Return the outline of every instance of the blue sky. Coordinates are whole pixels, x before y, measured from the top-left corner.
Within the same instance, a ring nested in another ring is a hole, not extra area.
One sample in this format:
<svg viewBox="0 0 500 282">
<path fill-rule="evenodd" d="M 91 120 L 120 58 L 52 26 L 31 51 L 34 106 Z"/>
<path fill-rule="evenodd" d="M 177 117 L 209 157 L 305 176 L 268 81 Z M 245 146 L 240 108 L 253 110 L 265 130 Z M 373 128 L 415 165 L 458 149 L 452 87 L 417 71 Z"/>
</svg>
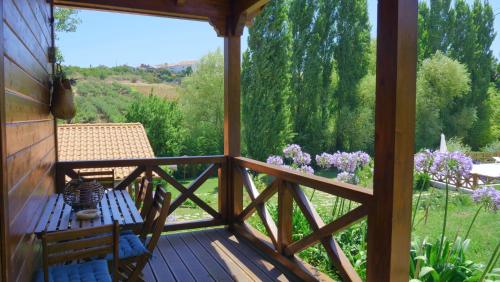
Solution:
<svg viewBox="0 0 500 282">
<path fill-rule="evenodd" d="M 59 34 L 58 45 L 64 54 L 65 64 L 78 66 L 103 65 L 111 66 L 127 64 L 132 66 L 136 66 L 142 63 L 152 65 L 164 63 L 174 63 L 185 60 L 195 60 L 207 53 L 223 46 L 223 39 L 217 37 L 212 27 L 207 22 L 202 22 L 143 16 L 82 10 L 79 15 L 82 21 L 76 33 L 65 33 Z M 372 26 L 372 36 L 375 37 L 376 25 L 376 0 L 368 0 L 370 21 Z M 493 44 L 492 48 L 496 57 L 500 58 L 500 14 L 495 19 L 495 30 L 499 33 Z M 495 13 L 500 13 L 500 1 L 491 0 Z M 246 30 L 242 40 L 242 50 L 247 49 L 247 33 Z"/>
</svg>

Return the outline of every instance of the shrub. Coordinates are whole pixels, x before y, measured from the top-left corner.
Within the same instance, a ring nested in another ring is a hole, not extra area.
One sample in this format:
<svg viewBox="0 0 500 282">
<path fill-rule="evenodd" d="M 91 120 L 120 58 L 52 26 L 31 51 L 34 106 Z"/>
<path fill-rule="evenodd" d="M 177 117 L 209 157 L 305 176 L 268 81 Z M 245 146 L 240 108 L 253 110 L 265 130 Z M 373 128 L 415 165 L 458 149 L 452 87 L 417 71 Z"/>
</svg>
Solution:
<svg viewBox="0 0 500 282">
<path fill-rule="evenodd" d="M 452 152 L 453 151 L 458 151 L 463 153 L 467 153 L 471 152 L 471 147 L 468 145 L 463 143 L 463 138 L 457 137 L 451 137 L 447 142 L 447 147 L 448 151 Z"/>
<path fill-rule="evenodd" d="M 481 147 L 481 151 L 486 152 L 492 152 L 490 153 L 500 152 L 500 140 L 496 140 L 498 141 L 495 141 L 482 148 Z"/>
</svg>

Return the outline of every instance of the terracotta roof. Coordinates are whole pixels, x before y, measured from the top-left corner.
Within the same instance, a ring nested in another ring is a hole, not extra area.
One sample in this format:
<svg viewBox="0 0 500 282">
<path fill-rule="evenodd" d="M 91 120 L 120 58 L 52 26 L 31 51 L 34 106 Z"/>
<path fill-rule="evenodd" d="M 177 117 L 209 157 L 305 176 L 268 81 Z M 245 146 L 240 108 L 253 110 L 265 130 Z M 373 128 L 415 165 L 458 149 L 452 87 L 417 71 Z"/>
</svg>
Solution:
<svg viewBox="0 0 500 282">
<path fill-rule="evenodd" d="M 95 160 L 126 159 L 141 158 L 155 158 L 154 153 L 142 124 L 138 123 L 105 123 L 101 124 L 66 124 L 58 126 L 58 156 L 60 161 Z M 130 174 L 134 168 L 115 168 L 115 179 L 122 179 Z"/>
</svg>

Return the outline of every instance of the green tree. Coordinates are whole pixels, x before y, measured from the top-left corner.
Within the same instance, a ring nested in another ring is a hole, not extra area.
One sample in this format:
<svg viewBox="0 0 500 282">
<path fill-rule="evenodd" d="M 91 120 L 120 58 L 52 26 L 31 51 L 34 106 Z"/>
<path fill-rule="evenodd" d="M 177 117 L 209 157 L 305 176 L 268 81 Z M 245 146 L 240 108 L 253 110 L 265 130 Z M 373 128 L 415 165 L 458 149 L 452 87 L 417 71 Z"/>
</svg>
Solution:
<svg viewBox="0 0 500 282">
<path fill-rule="evenodd" d="M 417 110 L 416 133 L 416 142 L 417 148 L 433 148 L 438 144 L 440 133 L 444 133 L 450 137 L 454 136 L 463 137 L 468 128 L 470 128 L 476 119 L 476 113 L 474 108 L 468 105 L 461 104 L 461 109 L 457 111 L 460 99 L 470 92 L 470 76 L 465 66 L 457 61 L 445 56 L 444 54 L 439 51 L 429 59 L 424 60 L 417 76 Z"/>
<path fill-rule="evenodd" d="M 186 154 L 197 155 L 219 154 L 223 153 L 223 129 L 224 107 L 224 59 L 221 50 L 217 50 L 208 54 L 201 58 L 193 73 L 182 81 L 179 91 L 180 92 L 179 101 L 180 108 L 183 116 L 183 122 L 182 126 L 186 129 Z"/>
<path fill-rule="evenodd" d="M 126 116 L 127 122 L 139 122 L 143 124 L 156 156 L 179 156 L 183 150 L 183 145 L 184 131 L 182 123 L 182 115 L 176 102 L 172 102 L 150 94 L 149 96 L 138 99 L 131 105 Z"/>
<path fill-rule="evenodd" d="M 477 110 L 477 119 L 468 133 L 465 140 L 473 149 L 479 149 L 492 141 L 490 118 L 492 110 L 488 102 L 488 90 L 492 72 L 493 56 L 491 46 L 496 35 L 493 27 L 495 19 L 491 5 L 488 3 L 482 4 L 480 0 L 476 0 L 473 5 L 472 12 L 472 18 L 475 25 L 476 42 L 476 46 L 473 59 L 470 63 L 467 63 L 471 76 L 472 81 L 470 94 L 466 100 L 466 103 L 475 106 Z"/>
<path fill-rule="evenodd" d="M 57 7 L 54 11 L 54 17 L 55 21 L 54 23 L 54 27 L 56 34 L 56 39 L 58 38 L 56 33 L 65 32 L 74 32 L 77 30 L 77 26 L 81 23 L 81 19 L 77 17 L 78 11 L 74 9 L 63 8 Z M 57 62 L 62 63 L 64 60 L 63 56 L 59 49 L 56 49 L 56 58 Z"/>
<path fill-rule="evenodd" d="M 356 94 L 359 81 L 368 73 L 370 42 L 370 28 L 369 24 L 366 0 L 340 0 L 338 15 L 337 28 L 338 35 L 337 44 L 335 51 L 335 60 L 337 65 L 338 81 L 338 85 L 336 91 L 336 118 L 335 122 L 336 138 L 336 148 L 342 150 L 355 150 L 360 148 L 355 142 L 359 136 L 367 133 L 360 130 L 356 130 L 352 125 L 356 118 L 362 114 L 360 107 L 360 97 Z"/>
<path fill-rule="evenodd" d="M 287 15 L 288 5 L 286 1 L 272 1 L 256 19 L 249 30 L 248 51 L 244 54 L 242 76 L 242 105 L 243 139 L 248 155 L 259 160 L 264 160 L 269 154 L 277 154 L 281 149 L 293 137 L 290 121 L 290 111 L 287 104 L 290 94 L 290 68 L 289 61 L 290 35 L 287 26 Z"/>
<path fill-rule="evenodd" d="M 334 66 L 333 56 L 335 48 L 338 1 L 334 0 L 293 0 L 291 4 L 289 15 L 293 41 L 292 46 L 291 68 L 292 78 L 292 95 L 290 101 L 292 112 L 292 118 L 296 135 L 295 142 L 302 144 L 305 149 L 314 154 L 327 149 L 332 143 L 332 139 L 327 137 L 332 133 L 330 120 L 333 91 L 332 86 L 332 74 Z"/>
</svg>

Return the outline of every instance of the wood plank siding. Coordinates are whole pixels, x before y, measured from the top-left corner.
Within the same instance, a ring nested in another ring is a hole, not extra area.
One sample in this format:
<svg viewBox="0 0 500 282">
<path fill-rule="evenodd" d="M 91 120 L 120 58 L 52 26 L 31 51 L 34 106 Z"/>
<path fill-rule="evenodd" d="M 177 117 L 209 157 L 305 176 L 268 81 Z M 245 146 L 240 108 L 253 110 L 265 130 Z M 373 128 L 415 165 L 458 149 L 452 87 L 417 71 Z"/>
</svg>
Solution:
<svg viewBox="0 0 500 282">
<path fill-rule="evenodd" d="M 5 257 L 2 263 L 3 279 L 10 281 L 30 281 L 32 273 L 38 262 L 37 252 L 39 247 L 34 238 L 33 231 L 48 197 L 54 191 L 55 165 L 56 158 L 54 120 L 49 110 L 50 98 L 50 76 L 54 67 L 49 63 L 49 48 L 52 44 L 52 29 L 50 24 L 51 10 L 50 4 L 43 0 L 0 0 L 2 8 L 2 41 L 3 49 L 1 78 L 2 112 L 2 162 L 5 166 L 2 171 L 2 195 L 7 197 L 3 202 L 4 219 L 3 242 Z"/>
</svg>

